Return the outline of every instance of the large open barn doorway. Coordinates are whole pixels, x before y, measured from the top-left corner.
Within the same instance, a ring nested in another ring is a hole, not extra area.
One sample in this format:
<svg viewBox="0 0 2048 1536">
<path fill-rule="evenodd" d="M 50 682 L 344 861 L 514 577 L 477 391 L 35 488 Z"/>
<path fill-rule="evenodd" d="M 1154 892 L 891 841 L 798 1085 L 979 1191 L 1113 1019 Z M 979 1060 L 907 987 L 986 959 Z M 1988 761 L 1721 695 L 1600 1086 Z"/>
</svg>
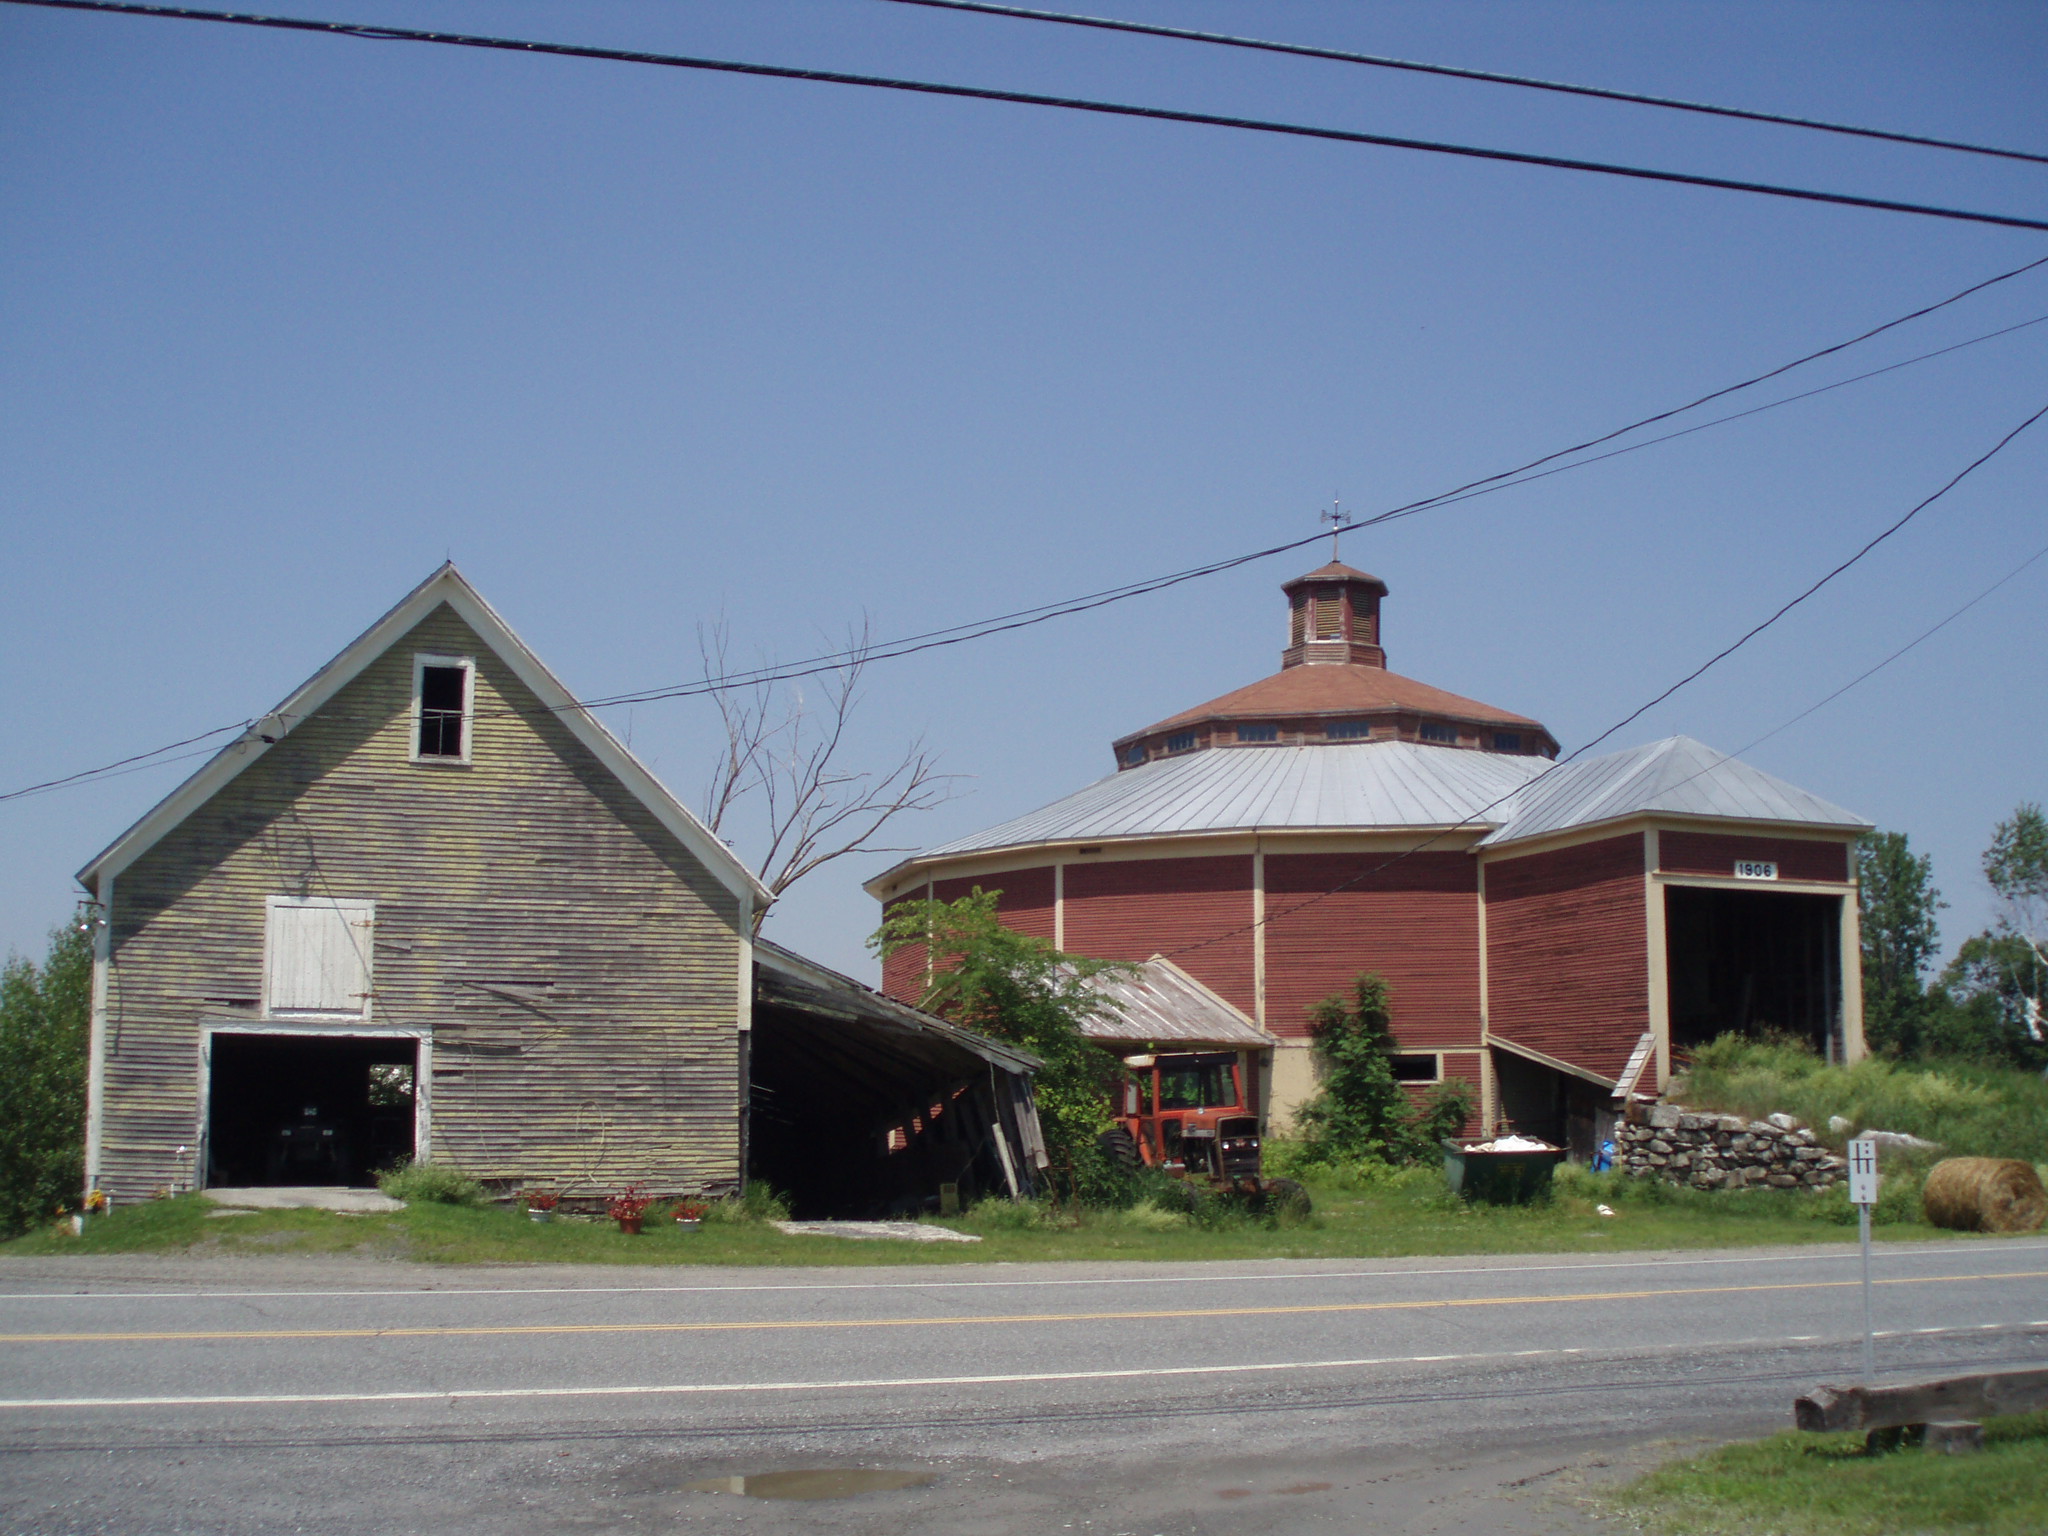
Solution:
<svg viewBox="0 0 2048 1536">
<path fill-rule="evenodd" d="M 1841 898 L 1837 896 L 1674 886 L 1666 890 L 1670 1036 L 1673 1049 L 1689 1049 L 1725 1033 L 1789 1035 L 1804 1040 L 1830 1060 L 1842 1060 L 1841 997 Z"/>
<path fill-rule="evenodd" d="M 378 1170 L 415 1155 L 417 1041 L 410 1038 L 215 1032 L 210 1041 L 206 1182 L 212 1186 L 368 1186 Z"/>
</svg>

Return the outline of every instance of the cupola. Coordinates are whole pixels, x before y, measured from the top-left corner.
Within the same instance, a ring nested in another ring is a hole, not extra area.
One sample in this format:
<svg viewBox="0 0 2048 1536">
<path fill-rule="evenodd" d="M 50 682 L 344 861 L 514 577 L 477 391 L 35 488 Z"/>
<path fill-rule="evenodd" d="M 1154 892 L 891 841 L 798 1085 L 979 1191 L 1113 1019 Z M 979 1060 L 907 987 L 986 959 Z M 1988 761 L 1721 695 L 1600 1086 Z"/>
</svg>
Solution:
<svg viewBox="0 0 2048 1536">
<path fill-rule="evenodd" d="M 1335 561 L 1282 585 L 1289 601 L 1289 643 L 1282 655 L 1283 667 L 1322 664 L 1347 664 L 1386 668 L 1386 654 L 1380 642 L 1380 602 L 1390 589 L 1378 578 Z"/>
</svg>

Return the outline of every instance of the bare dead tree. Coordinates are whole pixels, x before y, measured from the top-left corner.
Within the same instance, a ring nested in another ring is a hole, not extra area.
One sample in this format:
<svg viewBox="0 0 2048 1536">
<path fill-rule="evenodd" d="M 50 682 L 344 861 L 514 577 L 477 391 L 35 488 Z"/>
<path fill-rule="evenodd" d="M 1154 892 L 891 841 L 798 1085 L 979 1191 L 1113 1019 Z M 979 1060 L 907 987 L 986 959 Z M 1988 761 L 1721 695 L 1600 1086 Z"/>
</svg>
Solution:
<svg viewBox="0 0 2048 1536">
<path fill-rule="evenodd" d="M 845 664 L 819 677 L 815 702 L 807 697 L 800 681 L 768 682 L 713 692 L 726 741 L 705 790 L 704 820 L 721 837 L 748 802 L 758 802 L 762 841 L 755 872 L 775 897 L 825 864 L 851 854 L 910 851 L 877 841 L 885 826 L 899 815 L 933 808 L 951 798 L 954 775 L 942 773 L 921 736 L 912 740 L 888 771 L 850 769 L 840 759 L 861 700 L 860 682 L 871 650 L 866 620 L 848 635 Z M 728 677 L 729 632 L 724 617 L 697 630 L 707 677 Z"/>
</svg>

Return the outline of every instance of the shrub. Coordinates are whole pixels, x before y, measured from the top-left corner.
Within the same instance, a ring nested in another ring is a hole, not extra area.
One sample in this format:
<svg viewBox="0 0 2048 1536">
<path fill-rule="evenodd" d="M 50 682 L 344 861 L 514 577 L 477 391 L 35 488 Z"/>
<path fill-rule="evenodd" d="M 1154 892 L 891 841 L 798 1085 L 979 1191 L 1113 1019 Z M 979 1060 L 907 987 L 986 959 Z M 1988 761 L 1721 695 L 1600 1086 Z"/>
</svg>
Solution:
<svg viewBox="0 0 2048 1536">
<path fill-rule="evenodd" d="M 788 1200 L 766 1183 L 757 1180 L 749 1182 L 743 1190 L 710 1203 L 703 1219 L 708 1224 L 755 1224 L 790 1219 L 791 1210 Z"/>
<path fill-rule="evenodd" d="M 452 1165 L 412 1160 L 378 1174 L 378 1187 L 385 1195 L 408 1204 L 444 1204 L 460 1206 L 480 1205 L 488 1196 L 483 1186 Z"/>
</svg>

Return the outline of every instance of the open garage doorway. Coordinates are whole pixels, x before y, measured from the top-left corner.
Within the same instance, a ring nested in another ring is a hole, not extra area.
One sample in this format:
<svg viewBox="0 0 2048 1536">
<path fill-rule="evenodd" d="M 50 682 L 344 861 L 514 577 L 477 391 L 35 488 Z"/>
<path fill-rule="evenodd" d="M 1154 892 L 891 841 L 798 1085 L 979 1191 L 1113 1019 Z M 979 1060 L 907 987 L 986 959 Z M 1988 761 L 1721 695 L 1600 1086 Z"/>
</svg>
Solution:
<svg viewBox="0 0 2048 1536">
<path fill-rule="evenodd" d="M 1843 1060 L 1841 992 L 1842 899 L 1838 896 L 1675 886 L 1666 888 L 1670 1037 L 1674 1050 L 1688 1050 L 1723 1034 L 1786 1035 L 1803 1040 L 1831 1061 Z"/>
<path fill-rule="evenodd" d="M 415 1155 L 418 1041 L 413 1038 L 214 1032 L 210 1039 L 206 1183 L 216 1187 L 301 1186 L 371 1186 L 378 1171 Z"/>
</svg>

